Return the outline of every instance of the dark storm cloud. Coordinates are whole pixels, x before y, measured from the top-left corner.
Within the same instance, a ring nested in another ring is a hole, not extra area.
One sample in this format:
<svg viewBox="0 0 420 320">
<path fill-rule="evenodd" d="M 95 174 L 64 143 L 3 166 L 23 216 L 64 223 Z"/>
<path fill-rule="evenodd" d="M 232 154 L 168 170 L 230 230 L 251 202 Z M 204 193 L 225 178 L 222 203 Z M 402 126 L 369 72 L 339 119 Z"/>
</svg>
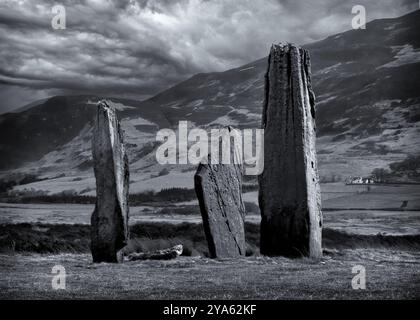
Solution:
<svg viewBox="0 0 420 320">
<path fill-rule="evenodd" d="M 309 1 L 283 0 L 212 0 L 127 0 L 123 1 L 85 0 L 45 1 L 29 0 L 5 0 L 0 3 L 0 95 L 0 112 L 20 105 L 18 97 L 5 97 L 21 90 L 22 103 L 28 101 L 31 97 L 40 98 L 44 95 L 63 93 L 86 93 L 144 98 L 199 72 L 221 71 L 247 63 L 264 56 L 272 42 L 291 41 L 300 44 L 308 43 L 351 28 L 351 7 L 356 4 L 366 5 L 368 19 L 399 16 L 418 7 L 418 2 L 403 0 L 361 1 L 331 0 Z M 54 31 L 51 26 L 52 6 L 61 3 L 66 9 L 67 29 Z"/>
</svg>

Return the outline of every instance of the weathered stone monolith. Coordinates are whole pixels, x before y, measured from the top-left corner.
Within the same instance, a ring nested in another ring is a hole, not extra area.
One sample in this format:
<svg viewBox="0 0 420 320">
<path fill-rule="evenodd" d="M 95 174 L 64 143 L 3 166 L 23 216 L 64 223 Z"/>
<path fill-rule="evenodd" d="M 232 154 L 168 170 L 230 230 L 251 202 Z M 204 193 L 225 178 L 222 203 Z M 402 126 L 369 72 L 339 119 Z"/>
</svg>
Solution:
<svg viewBox="0 0 420 320">
<path fill-rule="evenodd" d="M 262 118 L 262 126 L 265 130 L 264 135 L 264 171 L 259 177 L 259 203 L 262 217 L 261 226 L 261 238 L 260 249 L 262 254 L 270 255 L 299 256 L 306 256 L 317 258 L 322 256 L 321 238 L 322 222 L 321 201 L 315 145 L 315 98 L 311 85 L 310 60 L 308 51 L 291 44 L 272 45 L 268 61 L 268 68 L 265 78 L 265 95 Z"/>
<path fill-rule="evenodd" d="M 106 102 L 100 101 L 97 107 L 97 115 L 95 121 L 93 132 L 92 145 L 97 198 L 94 211 L 91 217 L 91 249 L 94 262 L 122 262 L 122 257 L 119 252 L 125 245 L 129 235 L 128 223 L 129 213 L 128 201 L 129 183 L 129 175 L 128 160 L 123 141 L 123 135 L 114 109 L 108 106 Z"/>
<path fill-rule="evenodd" d="M 235 145 L 235 143 L 228 145 L 223 143 L 224 152 L 228 152 L 231 160 L 230 164 L 221 164 L 222 156 L 216 163 L 212 163 L 211 155 L 205 163 L 200 163 L 194 178 L 195 184 L 195 189 L 199 203 L 203 221 L 203 225 L 209 249 L 210 256 L 213 258 L 227 258 L 231 257 L 244 256 L 246 252 L 244 225 L 245 210 L 242 198 L 242 184 L 243 166 L 239 157 L 241 153 Z M 225 135 L 235 135 L 237 131 L 228 128 Z"/>
</svg>

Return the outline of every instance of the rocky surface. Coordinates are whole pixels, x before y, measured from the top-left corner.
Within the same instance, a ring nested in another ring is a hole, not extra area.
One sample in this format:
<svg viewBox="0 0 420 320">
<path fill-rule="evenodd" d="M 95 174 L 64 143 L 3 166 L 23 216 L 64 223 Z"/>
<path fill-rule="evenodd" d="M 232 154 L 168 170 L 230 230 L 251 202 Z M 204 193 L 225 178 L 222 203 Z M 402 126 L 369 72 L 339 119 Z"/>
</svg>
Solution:
<svg viewBox="0 0 420 320">
<path fill-rule="evenodd" d="M 245 210 L 242 198 L 242 181 L 243 169 L 242 164 L 238 161 L 234 162 L 235 157 L 237 159 L 238 151 L 234 144 L 230 145 L 231 164 L 213 164 L 210 155 L 206 163 L 200 163 L 194 178 L 196 194 L 198 198 L 203 221 L 203 225 L 209 249 L 210 256 L 214 258 L 221 258 L 243 256 L 246 250 L 244 224 Z M 235 134 L 234 130 L 229 127 L 229 133 Z M 225 151 L 228 146 L 224 145 Z"/>
<path fill-rule="evenodd" d="M 128 223 L 129 213 L 128 203 L 129 179 L 128 157 L 127 157 L 124 144 L 122 131 L 114 109 L 109 107 L 106 102 L 98 102 L 97 113 L 93 133 L 92 145 L 94 168 L 96 183 L 97 197 L 94 211 L 91 217 L 91 249 L 94 262 L 117 262 L 121 260 L 121 256 L 118 253 L 125 245 L 129 235 Z"/>
<path fill-rule="evenodd" d="M 321 203 L 315 144 L 315 97 L 311 87 L 310 59 L 307 51 L 292 44 L 281 44 L 272 46 L 268 60 L 268 67 L 265 80 L 265 97 L 262 118 L 262 126 L 265 130 L 264 141 L 264 171 L 259 178 L 259 201 L 262 218 L 261 225 L 261 253 L 269 255 L 302 256 L 308 256 L 318 258 L 322 256 L 321 239 L 322 220 Z"/>
</svg>

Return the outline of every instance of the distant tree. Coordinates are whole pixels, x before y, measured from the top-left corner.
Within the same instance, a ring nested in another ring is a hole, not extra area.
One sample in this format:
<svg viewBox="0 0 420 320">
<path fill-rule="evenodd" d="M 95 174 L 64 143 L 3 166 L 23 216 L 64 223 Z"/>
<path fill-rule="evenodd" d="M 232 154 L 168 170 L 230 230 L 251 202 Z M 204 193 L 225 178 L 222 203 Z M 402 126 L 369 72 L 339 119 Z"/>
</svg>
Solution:
<svg viewBox="0 0 420 320">
<path fill-rule="evenodd" d="M 408 176 L 416 176 L 420 175 L 420 155 L 413 156 L 411 155 L 404 160 L 399 162 L 395 162 L 389 165 L 392 172 L 399 175 L 404 174 Z"/>
<path fill-rule="evenodd" d="M 374 176 L 374 177 L 377 182 L 385 182 L 388 178 L 390 174 L 390 172 L 385 169 L 381 168 L 375 168 L 372 172 L 372 176 Z"/>
</svg>

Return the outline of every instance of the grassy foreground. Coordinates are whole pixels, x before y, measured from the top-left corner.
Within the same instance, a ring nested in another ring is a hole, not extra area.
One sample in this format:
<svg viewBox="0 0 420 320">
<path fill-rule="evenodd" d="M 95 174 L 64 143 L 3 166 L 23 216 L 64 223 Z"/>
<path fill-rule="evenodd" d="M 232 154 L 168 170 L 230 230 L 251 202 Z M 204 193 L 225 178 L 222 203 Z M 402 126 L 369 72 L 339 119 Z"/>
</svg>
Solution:
<svg viewBox="0 0 420 320">
<path fill-rule="evenodd" d="M 119 264 L 92 264 L 89 247 L 89 225 L 61 225 L 27 224 L 0 225 L 0 299 L 214 299 L 420 299 L 420 235 L 358 235 L 327 228 L 323 229 L 323 245 L 325 252 L 322 260 L 275 258 L 259 256 L 259 225 L 246 223 L 247 258 L 219 260 L 207 258 L 207 247 L 201 224 L 189 223 L 175 224 L 161 223 L 144 223 L 131 226 L 131 240 L 125 249 L 126 253 L 161 249 L 176 244 L 184 244 L 184 255 L 172 261 L 138 261 Z M 360 264 L 366 268 L 366 290 L 355 290 L 351 288 L 352 268 Z M 54 265 L 63 265 L 67 274 L 65 290 L 53 290 L 51 283 L 53 278 L 52 269 Z"/>
<path fill-rule="evenodd" d="M 0 299 L 181 299 L 349 299 L 420 299 L 420 253 L 385 250 L 359 249 L 348 250 L 332 251 L 325 255 L 323 259 L 317 262 L 307 259 L 272 258 L 255 256 L 238 259 L 215 260 L 202 257 L 183 257 L 168 261 L 138 261 L 119 264 L 92 264 L 90 254 L 60 254 L 56 255 L 34 254 L 0 254 Z M 352 267 L 356 265 L 363 265 L 366 269 L 366 290 L 355 290 L 351 288 Z M 64 266 L 67 274 L 65 290 L 54 290 L 51 285 L 52 277 L 52 267 L 57 264 Z"/>
</svg>

